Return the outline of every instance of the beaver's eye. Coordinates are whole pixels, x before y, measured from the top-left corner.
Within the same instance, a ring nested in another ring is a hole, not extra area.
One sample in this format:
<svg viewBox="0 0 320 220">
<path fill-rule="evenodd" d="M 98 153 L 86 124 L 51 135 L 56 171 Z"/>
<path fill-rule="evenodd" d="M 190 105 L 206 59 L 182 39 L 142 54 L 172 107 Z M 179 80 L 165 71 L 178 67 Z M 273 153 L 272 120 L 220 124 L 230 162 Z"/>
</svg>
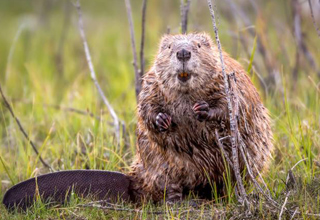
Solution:
<svg viewBox="0 0 320 220">
<path fill-rule="evenodd" d="M 199 42 L 197 46 L 199 47 L 197 48 L 201 48 L 201 44 Z"/>
<path fill-rule="evenodd" d="M 168 45 L 168 49 L 171 49 L 171 45 Z"/>
</svg>

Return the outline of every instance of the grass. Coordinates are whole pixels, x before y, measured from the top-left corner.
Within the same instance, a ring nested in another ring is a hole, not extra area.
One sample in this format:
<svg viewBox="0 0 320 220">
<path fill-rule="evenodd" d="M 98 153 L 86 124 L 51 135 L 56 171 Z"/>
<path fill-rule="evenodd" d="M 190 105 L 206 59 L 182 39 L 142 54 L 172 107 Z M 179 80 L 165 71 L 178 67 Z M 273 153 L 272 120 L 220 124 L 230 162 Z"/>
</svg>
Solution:
<svg viewBox="0 0 320 220">
<path fill-rule="evenodd" d="M 55 168 L 60 170 L 83 169 L 87 168 L 127 172 L 135 154 L 135 143 L 136 107 L 133 68 L 128 25 L 123 1 L 82 1 L 85 31 L 100 84 L 119 117 L 126 124 L 126 137 L 118 148 L 114 144 L 114 138 L 112 134 L 111 118 L 101 100 L 91 80 L 77 26 L 77 15 L 72 5 L 66 1 L 8 1 L 0 0 L 0 24 L 2 31 L 0 38 L 0 81 L 6 95 L 30 137 L 37 145 L 42 157 Z M 297 184 L 288 199 L 287 207 L 298 208 L 303 213 L 319 213 L 320 207 L 319 172 L 320 126 L 319 79 L 316 71 L 311 68 L 306 59 L 301 59 L 298 77 L 295 81 L 292 74 L 296 62 L 294 37 L 291 32 L 292 18 L 288 3 L 258 1 L 258 6 L 261 10 L 258 17 L 252 10 L 248 13 L 261 40 L 265 43 L 274 68 L 279 71 L 278 83 L 274 86 L 266 80 L 269 87 L 268 94 L 261 88 L 257 74 L 265 78 L 269 75 L 256 45 L 256 38 L 250 36 L 242 25 L 238 27 L 236 22 L 230 18 L 232 11 L 222 3 L 218 4 L 220 36 L 223 48 L 242 63 L 244 67 L 250 71 L 250 75 L 271 114 L 275 148 L 272 164 L 264 177 L 267 185 L 276 201 L 283 204 L 285 198 L 286 180 L 287 174 L 294 164 L 305 158 L 293 171 Z M 195 210 L 188 202 L 174 206 L 146 204 L 139 212 L 106 210 L 79 206 L 89 201 L 74 198 L 67 206 L 46 208 L 39 202 L 26 213 L 9 213 L 0 204 L 0 219 L 175 219 L 206 219 L 210 217 L 218 218 L 219 214 L 227 218 L 240 217 L 243 211 L 236 203 L 232 187 L 228 185 L 229 198 L 204 203 Z M 0 200 L 10 186 L 38 174 L 47 173 L 20 131 L 1 100 L 0 107 Z M 147 67 L 151 65 L 160 38 L 169 25 L 173 33 L 179 32 L 179 1 L 150 2 L 147 11 L 146 53 Z M 209 14 L 204 1 L 193 5 L 190 12 L 189 31 L 207 31 L 213 36 Z M 302 29 L 306 35 L 306 43 L 315 61 L 320 61 L 319 42 L 308 13 L 302 17 Z M 265 208 L 264 203 L 260 200 L 260 206 L 252 208 L 252 218 L 263 219 L 278 218 L 279 211 L 275 213 Z M 140 39 L 140 1 L 134 5 L 132 1 L 134 19 L 137 39 Z M 91 112 L 102 120 L 70 111 L 66 108 L 72 108 Z M 244 37 L 247 43 L 245 47 L 232 35 Z M 303 214 L 299 216 L 304 219 L 317 218 Z M 124 204 L 123 207 L 133 209 L 132 205 Z M 20 27 L 17 41 L 13 41 Z M 8 61 L 10 49 L 14 52 Z M 149 213 L 160 210 L 161 214 Z M 285 212 L 284 217 L 290 218 L 289 214 Z"/>
</svg>

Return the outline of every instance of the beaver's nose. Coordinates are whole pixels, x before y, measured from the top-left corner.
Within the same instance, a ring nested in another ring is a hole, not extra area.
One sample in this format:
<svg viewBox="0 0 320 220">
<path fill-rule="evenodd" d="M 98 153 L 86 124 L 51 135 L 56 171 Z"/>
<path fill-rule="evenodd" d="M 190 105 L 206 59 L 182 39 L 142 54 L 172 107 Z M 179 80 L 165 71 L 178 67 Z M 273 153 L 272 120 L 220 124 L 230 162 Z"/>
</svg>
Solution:
<svg viewBox="0 0 320 220">
<path fill-rule="evenodd" d="M 183 49 L 179 51 L 178 51 L 176 55 L 177 55 L 178 60 L 182 61 L 183 62 L 188 61 L 191 57 L 191 52 L 184 49 Z"/>
</svg>

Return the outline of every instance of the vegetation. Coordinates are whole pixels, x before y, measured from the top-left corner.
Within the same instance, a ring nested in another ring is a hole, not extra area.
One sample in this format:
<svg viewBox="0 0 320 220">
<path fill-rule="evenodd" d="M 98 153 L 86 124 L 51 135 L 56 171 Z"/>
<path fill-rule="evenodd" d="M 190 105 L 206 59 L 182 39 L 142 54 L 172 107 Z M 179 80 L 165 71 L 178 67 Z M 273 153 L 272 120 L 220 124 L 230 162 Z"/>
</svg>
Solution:
<svg viewBox="0 0 320 220">
<path fill-rule="evenodd" d="M 115 142 L 113 122 L 91 79 L 77 24 L 78 20 L 77 12 L 72 2 L 49 0 L 8 1 L 0 0 L 0 24 L 2 31 L 0 38 L 0 84 L 16 115 L 40 152 L 42 158 L 56 170 L 96 169 L 127 172 L 135 154 L 136 99 L 129 28 L 124 1 L 82 1 L 84 28 L 99 83 L 123 124 L 121 131 L 121 142 L 118 147 Z M 223 48 L 248 69 L 250 75 L 271 115 L 275 148 L 272 164 L 264 179 L 274 199 L 296 213 L 283 211 L 281 218 L 319 219 L 320 209 L 320 151 L 320 56 L 319 37 L 311 17 L 308 1 L 260 1 L 216 1 L 220 39 Z M 228 198 L 218 198 L 195 205 L 191 199 L 181 204 L 156 206 L 149 204 L 138 208 L 126 203 L 104 209 L 86 205 L 89 201 L 73 197 L 67 206 L 46 208 L 40 201 L 25 213 L 9 213 L 0 204 L 0 219 L 173 219 L 242 218 L 247 217 L 261 219 L 279 218 L 280 210 L 268 206 L 262 196 L 257 194 L 252 186 L 247 192 L 261 204 L 247 209 L 238 205 L 233 188 L 230 184 Z M 2 99 L 0 101 L 0 201 L 8 188 L 19 182 L 37 175 L 50 172 L 41 162 L 11 116 Z M 147 12 L 145 49 L 146 69 L 151 65 L 160 37 L 170 29 L 171 33 L 180 33 L 180 1 L 148 1 Z M 202 0 L 192 0 L 189 12 L 188 31 L 205 31 L 214 36 L 207 2 Z M 142 1 L 131 1 L 136 39 L 140 39 Z M 315 18 L 319 26 L 319 1 L 311 1 Z M 309 213 L 319 214 L 314 216 Z"/>
</svg>

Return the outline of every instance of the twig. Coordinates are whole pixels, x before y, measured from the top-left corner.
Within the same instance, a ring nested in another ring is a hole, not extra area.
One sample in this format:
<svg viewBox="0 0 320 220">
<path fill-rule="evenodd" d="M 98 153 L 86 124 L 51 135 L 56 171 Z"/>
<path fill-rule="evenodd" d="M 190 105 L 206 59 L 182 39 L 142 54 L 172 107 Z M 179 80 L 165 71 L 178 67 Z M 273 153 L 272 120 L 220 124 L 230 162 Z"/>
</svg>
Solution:
<svg viewBox="0 0 320 220">
<path fill-rule="evenodd" d="M 218 133 L 217 129 L 215 129 L 215 133 L 218 145 L 223 155 L 226 159 L 229 165 L 232 169 L 234 169 L 233 164 L 230 159 L 226 152 L 225 151 L 221 142 L 221 140 Z"/>
<path fill-rule="evenodd" d="M 180 0 L 180 14 L 181 20 L 180 24 L 181 28 L 181 33 L 184 34 L 187 32 L 184 30 L 184 24 L 185 26 L 184 21 L 184 0 Z"/>
<path fill-rule="evenodd" d="M 91 77 L 102 99 L 104 103 L 107 107 L 113 119 L 115 129 L 115 133 L 118 144 L 120 143 L 120 131 L 119 120 L 117 115 L 113 108 L 110 104 L 103 92 L 97 80 L 96 76 L 89 49 L 84 30 L 82 17 L 82 13 L 81 9 L 80 2 L 81 1 L 77 0 L 76 7 L 78 14 L 79 19 L 78 22 L 78 26 L 83 44 L 86 57 L 89 68 L 90 69 Z"/>
<path fill-rule="evenodd" d="M 96 115 L 88 110 L 86 111 L 70 107 L 65 107 L 57 105 L 55 105 L 43 104 L 44 107 L 50 107 L 55 109 L 64 111 L 68 112 L 72 112 L 83 115 L 86 115 L 96 119 L 96 120 L 101 121 L 102 119 L 102 118 Z"/>
<path fill-rule="evenodd" d="M 258 169 L 256 166 L 256 164 L 253 164 L 255 169 L 256 169 L 256 171 L 258 174 L 260 179 L 261 179 L 263 186 L 264 186 L 269 197 L 271 197 L 271 193 L 267 186 L 267 185 Z M 246 150 L 246 155 L 248 155 L 248 153 Z M 251 158 L 249 156 L 246 157 Z"/>
<path fill-rule="evenodd" d="M 240 146 L 240 150 L 244 160 L 249 174 L 253 183 L 258 190 L 267 200 L 273 207 L 279 210 L 280 210 L 280 204 L 274 200 L 273 199 L 271 196 L 270 192 L 268 192 L 268 194 L 265 193 L 259 184 L 255 179 L 254 174 L 253 176 L 252 170 L 246 158 L 248 157 L 248 160 L 252 161 L 252 159 L 248 153 L 249 152 L 245 151 L 245 146 L 243 141 L 240 136 L 240 140 L 239 140 L 241 144 Z M 308 213 L 304 213 L 297 211 L 297 208 L 293 213 L 293 211 L 286 208 L 284 207 L 286 206 L 282 206 L 284 210 L 289 212 L 294 214 L 293 215 L 293 216 L 296 214 L 302 214 L 310 216 L 315 216 L 319 217 L 320 215 L 320 214 Z M 298 164 L 307 159 L 303 159 L 299 161 L 290 169 L 290 170 L 294 169 Z"/>
<path fill-rule="evenodd" d="M 295 167 L 302 162 L 308 160 L 308 158 L 305 158 L 300 160 L 289 170 L 286 180 L 286 185 L 287 185 L 290 178 L 290 170 L 292 172 Z"/>
<path fill-rule="evenodd" d="M 145 61 L 144 58 L 144 51 L 145 33 L 145 28 L 146 14 L 147 0 L 145 0 L 143 1 L 142 12 L 142 31 L 141 36 L 140 53 L 140 76 L 139 81 L 144 74 Z"/>
<path fill-rule="evenodd" d="M 263 60 L 265 67 L 270 75 L 269 74 L 269 78 L 273 77 L 273 82 L 271 83 L 277 83 L 277 78 L 280 72 L 276 70 L 273 63 L 274 63 L 266 47 L 261 39 L 262 38 L 257 31 L 252 30 L 254 29 L 249 28 L 248 31 L 252 37 L 258 36 L 257 37 L 257 44 L 258 50 L 261 55 L 263 58 Z M 236 13 L 239 15 L 243 22 L 245 26 L 250 26 L 252 25 L 250 20 L 246 13 L 241 9 L 239 9 L 235 3 L 231 0 L 227 0 L 228 3 L 231 8 L 235 13 L 233 13 L 234 17 Z"/>
<path fill-rule="evenodd" d="M 253 64 L 252 69 L 253 67 L 253 73 L 256 74 L 259 80 L 259 82 L 265 93 L 266 98 L 268 95 L 268 86 L 265 81 L 265 80 L 259 73 L 260 71 L 258 65 L 256 65 L 256 63 L 253 59 Z M 250 59 L 251 54 L 249 53 L 247 49 L 248 47 L 247 43 L 245 39 L 239 31 L 238 35 L 237 35 L 232 32 L 231 31 L 231 35 L 235 38 L 239 39 L 242 46 L 244 50 L 247 55 L 248 59 Z"/>
<path fill-rule="evenodd" d="M 121 211 L 126 212 L 137 213 L 141 213 L 159 215 L 165 214 L 168 212 L 166 211 L 146 211 L 142 209 L 134 209 L 122 207 L 121 205 L 113 204 L 107 201 L 100 200 L 100 201 L 95 202 L 91 202 L 84 204 L 77 205 L 77 207 L 83 207 L 96 208 L 104 210 Z M 193 213 L 200 212 L 202 213 L 206 211 L 202 210 L 198 210 L 196 209 L 190 210 L 182 210 L 179 209 L 175 210 L 170 210 L 171 213 L 180 214 L 184 214 L 182 213 L 188 212 Z M 207 212 L 211 212 L 211 210 L 206 210 Z"/>
<path fill-rule="evenodd" d="M 312 69 L 317 72 L 319 77 L 320 77 L 320 73 L 319 71 L 318 73 L 318 68 L 314 58 L 310 52 L 304 40 L 303 34 L 301 28 L 301 7 L 298 1 L 299 0 L 292 0 L 292 4 L 294 19 L 294 24 L 293 28 L 294 30 L 294 34 L 297 46 L 296 63 L 295 72 L 294 72 L 296 75 L 294 75 L 295 79 L 297 78 L 297 72 L 299 71 L 297 70 L 299 63 L 298 65 L 300 55 L 299 52 L 301 52 L 309 63 Z"/>
<path fill-rule="evenodd" d="M 277 202 L 272 199 L 270 192 L 269 193 L 265 193 L 265 191 L 264 191 L 256 180 L 251 168 L 250 163 L 249 165 L 248 161 L 252 161 L 252 159 L 247 151 L 245 151 L 245 146 L 243 141 L 241 138 L 240 134 L 238 134 L 240 140 L 239 140 L 241 144 L 240 145 L 240 150 L 242 157 L 243 158 L 248 172 L 251 179 L 251 180 L 260 193 L 268 200 L 271 204 L 272 205 L 277 208 L 279 205 Z M 248 158 L 248 160 L 247 161 L 247 156 Z"/>
<path fill-rule="evenodd" d="M 166 34 L 170 34 L 171 30 L 170 26 L 167 26 L 166 33 Z"/>
<path fill-rule="evenodd" d="M 317 84 L 309 74 L 308 78 L 311 82 L 315 88 L 318 93 L 320 93 L 320 83 Z"/>
<path fill-rule="evenodd" d="M 81 216 L 77 214 L 69 209 L 64 209 L 68 212 L 72 214 L 71 215 L 75 216 L 75 219 L 79 220 L 83 220 L 83 219 L 87 220 L 88 218 Z"/>
<path fill-rule="evenodd" d="M 48 108 L 53 108 L 57 110 L 61 110 L 62 111 L 76 113 L 82 115 L 89 116 L 96 119 L 98 121 L 102 121 L 103 119 L 102 117 L 98 116 L 92 112 L 87 109 L 88 110 L 83 110 L 71 107 L 66 107 L 58 105 L 50 104 L 42 104 L 43 107 Z M 101 110 L 100 115 L 103 115 L 109 112 L 107 111 L 102 111 Z M 15 99 L 13 99 L 11 103 L 18 102 L 21 100 Z M 22 100 L 21 102 L 25 103 L 26 104 L 31 104 L 31 102 Z M 108 124 L 112 125 L 114 124 L 110 121 L 109 120 Z"/>
<path fill-rule="evenodd" d="M 234 169 L 234 173 L 236 178 L 241 200 L 243 201 L 239 201 L 246 204 L 248 202 L 247 197 L 242 181 L 239 168 L 238 147 L 237 128 L 238 130 L 237 125 L 238 125 L 236 116 L 238 109 L 237 110 L 233 104 L 237 105 L 237 101 L 236 103 L 232 103 L 231 97 L 231 93 L 229 89 L 228 77 L 225 71 L 224 59 L 223 58 L 221 44 L 219 38 L 217 26 L 216 24 L 214 11 L 213 9 L 211 0 L 207 0 L 208 5 L 212 20 L 214 32 L 220 55 L 220 59 L 222 71 L 224 79 L 224 87 L 227 101 L 228 105 L 228 112 L 230 124 L 230 133 L 231 139 L 230 137 L 232 152 L 232 157 Z M 234 96 L 234 98 L 238 98 L 236 97 Z"/>
<path fill-rule="evenodd" d="M 187 30 L 188 18 L 188 14 L 190 6 L 191 0 L 181 0 L 180 3 L 181 19 L 181 30 L 182 34 L 186 34 Z"/>
<path fill-rule="evenodd" d="M 125 4 L 126 6 L 128 19 L 130 32 L 131 39 L 131 43 L 133 56 L 133 63 L 135 74 L 135 86 L 136 98 L 137 98 L 141 90 L 141 82 L 140 77 L 139 70 L 138 70 L 136 45 L 135 41 L 134 32 L 133 22 L 131 8 L 130 0 L 125 0 Z"/>
<path fill-rule="evenodd" d="M 292 170 L 299 164 L 304 161 L 309 159 L 307 158 L 305 158 L 300 160 L 290 169 Z"/>
<path fill-rule="evenodd" d="M 318 34 L 319 39 L 320 37 L 320 32 L 319 28 L 316 23 L 314 16 L 312 7 L 311 0 L 308 0 L 310 10 L 313 23 L 314 26 Z"/>
<path fill-rule="evenodd" d="M 285 200 L 281 208 L 281 210 L 279 216 L 279 220 L 281 220 L 284 209 L 285 211 L 285 206 L 287 202 L 288 198 L 290 194 L 290 191 L 289 191 L 286 196 Z"/>
<path fill-rule="evenodd" d="M 2 90 L 1 83 L 0 86 L 0 92 L 5 104 L 5 105 L 11 114 L 12 116 L 15 120 L 20 130 L 27 140 L 32 147 L 35 152 L 39 158 L 39 159 L 44 166 L 48 168 L 52 171 L 54 171 L 54 169 L 48 164 L 44 161 L 32 140 L 31 140 L 21 124 L 19 119 L 17 118 L 12 109 L 4 94 Z"/>
<path fill-rule="evenodd" d="M 291 217 L 290 220 L 292 220 L 297 212 L 298 208 L 299 207 L 297 207 Z"/>
<path fill-rule="evenodd" d="M 239 164 L 237 152 L 237 149 L 239 148 L 251 179 L 255 186 L 260 192 L 267 200 L 274 207 L 279 210 L 280 208 L 278 203 L 272 199 L 270 192 L 267 194 L 261 187 L 256 180 L 249 163 L 248 162 L 247 158 L 252 161 L 249 154 L 245 150 L 245 145 L 238 130 L 237 125 L 238 125 L 236 116 L 238 115 L 239 108 L 238 104 L 234 74 L 229 74 L 227 78 L 223 61 L 222 51 L 217 28 L 215 20 L 214 12 L 212 8 L 211 0 L 207 0 L 209 8 L 211 15 L 213 26 L 220 55 L 220 59 L 222 68 L 222 72 L 224 77 L 225 83 L 225 90 L 226 96 L 228 103 L 228 111 L 230 120 L 231 140 L 231 145 L 232 149 L 234 170 L 237 181 L 238 186 L 241 191 L 242 180 L 239 171 Z M 240 200 L 241 198 L 246 205 L 249 201 L 247 199 L 246 193 L 243 188 L 244 193 L 240 191 Z M 287 209 L 284 204 L 283 209 L 292 213 L 292 211 Z M 318 214 L 312 214 L 304 213 L 307 215 L 314 216 L 318 216 Z M 238 148 L 237 147 L 237 142 L 238 144 Z"/>
</svg>

